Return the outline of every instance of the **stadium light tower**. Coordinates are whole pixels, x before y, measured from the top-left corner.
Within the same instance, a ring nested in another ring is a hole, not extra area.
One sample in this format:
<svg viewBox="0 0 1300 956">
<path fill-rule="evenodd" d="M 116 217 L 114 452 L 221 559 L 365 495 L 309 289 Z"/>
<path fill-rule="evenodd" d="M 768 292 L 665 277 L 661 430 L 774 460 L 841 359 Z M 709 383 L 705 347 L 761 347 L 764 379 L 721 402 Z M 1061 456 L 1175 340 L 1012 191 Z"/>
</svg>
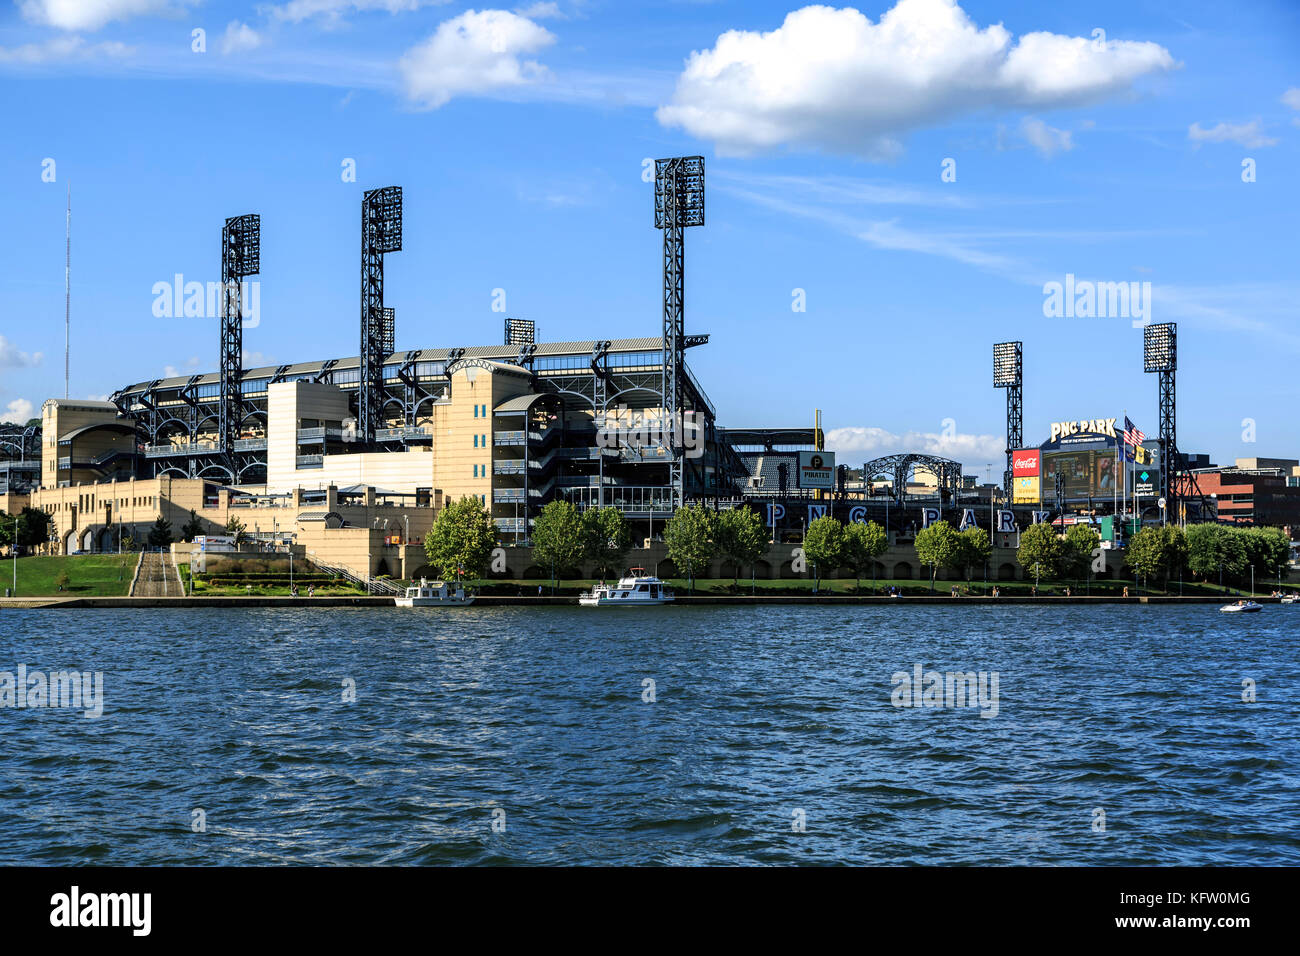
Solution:
<svg viewBox="0 0 1300 956">
<path fill-rule="evenodd" d="M 1013 451 L 1023 446 L 1023 393 L 1022 389 L 1023 353 L 1022 341 L 996 343 L 993 348 L 993 383 L 995 388 L 1005 388 L 1007 392 L 1006 441 L 1006 468 L 1004 472 L 1004 489 L 1009 501 L 1012 497 Z"/>
<path fill-rule="evenodd" d="M 222 233 L 222 285 L 219 426 L 220 452 L 230 470 L 232 483 L 237 483 L 239 471 L 235 458 L 235 443 L 239 437 L 243 417 L 242 376 L 242 279 L 260 272 L 260 216 L 255 214 L 226 218 Z"/>
<path fill-rule="evenodd" d="M 703 156 L 656 159 L 655 176 L 655 227 L 663 231 L 663 305 L 662 392 L 667 434 L 671 451 L 670 480 L 675 507 L 684 504 L 683 469 L 683 407 L 684 351 L 688 344 L 684 329 L 684 228 L 705 225 L 705 172 Z"/>
<path fill-rule="evenodd" d="M 1176 515 L 1177 484 L 1173 479 L 1173 473 L 1178 467 L 1176 437 L 1176 408 L 1175 379 L 1177 364 L 1177 346 L 1176 323 L 1147 325 L 1144 330 L 1144 373 L 1156 373 L 1159 377 L 1159 436 L 1163 458 L 1160 474 L 1161 494 L 1166 500 L 1165 516 Z"/>
<path fill-rule="evenodd" d="M 384 381 L 383 376 L 384 361 L 395 347 L 394 312 L 384 307 L 383 255 L 402 249 L 402 187 L 391 186 L 367 191 L 363 195 L 361 229 L 361 312 L 360 373 L 358 411 L 358 440 L 368 445 L 374 444 L 376 432 L 383 418 Z"/>
</svg>

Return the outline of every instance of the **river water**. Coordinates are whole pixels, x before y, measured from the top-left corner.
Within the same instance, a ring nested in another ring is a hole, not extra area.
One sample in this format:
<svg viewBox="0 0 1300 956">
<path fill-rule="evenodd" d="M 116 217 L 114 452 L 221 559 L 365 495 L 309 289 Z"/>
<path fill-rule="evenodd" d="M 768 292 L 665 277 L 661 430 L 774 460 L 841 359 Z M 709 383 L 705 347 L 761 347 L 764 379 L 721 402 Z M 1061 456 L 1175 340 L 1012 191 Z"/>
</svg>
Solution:
<svg viewBox="0 0 1300 956">
<path fill-rule="evenodd" d="M 0 863 L 91 864 L 855 864 L 1300 864 L 1300 718 L 1299 607 L 1269 607 L 1257 615 L 1220 615 L 1214 607 L 1010 607 L 325 609 L 4 611 L 0 671 L 83 671 L 103 673 L 102 717 L 51 707 L 0 708 Z M 945 706 L 921 706 L 901 682 L 920 671 L 985 672 L 983 701 L 935 692 Z"/>
</svg>

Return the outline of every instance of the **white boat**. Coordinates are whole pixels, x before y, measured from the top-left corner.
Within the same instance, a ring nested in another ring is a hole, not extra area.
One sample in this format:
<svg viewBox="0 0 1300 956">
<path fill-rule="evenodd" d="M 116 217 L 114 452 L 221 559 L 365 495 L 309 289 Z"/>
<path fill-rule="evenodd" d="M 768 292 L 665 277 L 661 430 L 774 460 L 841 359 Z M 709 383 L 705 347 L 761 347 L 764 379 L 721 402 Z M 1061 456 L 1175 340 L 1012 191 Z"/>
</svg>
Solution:
<svg viewBox="0 0 1300 956">
<path fill-rule="evenodd" d="M 674 601 L 674 594 L 663 581 L 655 576 L 646 574 L 644 568 L 633 568 L 626 577 L 621 577 L 615 585 L 597 584 L 589 591 L 579 595 L 580 606 L 614 606 L 625 607 L 661 605 Z"/>
<path fill-rule="evenodd" d="M 393 598 L 397 607 L 458 606 L 468 606 L 476 600 L 472 594 L 467 595 L 462 585 L 438 581 L 430 582 L 422 578 L 419 585 L 406 588 L 404 595 Z"/>
<path fill-rule="evenodd" d="M 1300 604 L 1300 595 L 1294 594 L 1283 595 L 1280 601 L 1281 604 Z"/>
<path fill-rule="evenodd" d="M 1221 607 L 1219 611 L 1232 613 L 1253 612 L 1257 612 L 1262 610 L 1262 605 L 1252 601 L 1244 599 Z"/>
</svg>

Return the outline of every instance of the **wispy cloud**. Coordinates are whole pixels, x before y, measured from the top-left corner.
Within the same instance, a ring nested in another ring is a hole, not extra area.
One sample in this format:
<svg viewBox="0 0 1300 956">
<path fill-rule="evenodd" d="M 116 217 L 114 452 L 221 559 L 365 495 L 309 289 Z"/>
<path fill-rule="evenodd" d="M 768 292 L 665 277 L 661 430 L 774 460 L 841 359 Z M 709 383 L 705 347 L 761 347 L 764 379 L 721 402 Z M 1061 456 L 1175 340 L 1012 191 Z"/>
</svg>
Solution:
<svg viewBox="0 0 1300 956">
<path fill-rule="evenodd" d="M 1057 153 L 1072 150 L 1074 146 L 1071 132 L 1050 126 L 1042 120 L 1032 117 L 1026 117 L 1021 124 L 1021 132 L 1029 143 L 1044 157 L 1050 158 Z"/>
<path fill-rule="evenodd" d="M 131 56 L 135 52 L 133 48 L 119 42 L 87 43 L 82 37 L 73 35 L 50 38 L 42 42 L 25 44 L 17 47 L 0 47 L 0 64 L 26 65 L 34 66 L 72 62 L 89 62 L 99 60 L 116 60 Z"/>
<path fill-rule="evenodd" d="M 451 0 L 292 0 L 286 3 L 264 5 L 258 8 L 273 19 L 294 23 L 310 20 L 317 20 L 336 25 L 352 13 L 378 11 L 393 14 L 415 11 L 423 7 L 444 5 Z"/>
<path fill-rule="evenodd" d="M 41 363 L 43 356 L 41 352 L 28 353 L 22 351 L 8 339 L 0 334 L 0 368 L 11 368 L 34 367 Z"/>
<path fill-rule="evenodd" d="M 1249 148 L 1269 147 L 1277 144 L 1278 140 L 1264 134 L 1261 121 L 1256 119 L 1247 123 L 1233 124 L 1221 122 L 1211 128 L 1202 128 L 1199 123 L 1192 123 L 1188 130 L 1188 139 L 1199 146 L 1203 143 L 1220 143 L 1231 142 Z"/>
</svg>

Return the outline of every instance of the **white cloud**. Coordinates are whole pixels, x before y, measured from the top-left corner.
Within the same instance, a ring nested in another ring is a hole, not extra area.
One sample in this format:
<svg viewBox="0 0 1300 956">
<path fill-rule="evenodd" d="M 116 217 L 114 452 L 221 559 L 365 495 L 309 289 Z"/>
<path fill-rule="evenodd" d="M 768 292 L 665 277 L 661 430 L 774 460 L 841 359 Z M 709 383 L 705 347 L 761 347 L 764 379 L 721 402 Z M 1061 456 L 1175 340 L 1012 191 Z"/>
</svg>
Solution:
<svg viewBox="0 0 1300 956">
<path fill-rule="evenodd" d="M 144 15 L 158 14 L 185 8 L 194 0 L 18 0 L 23 16 L 33 22 L 68 30 L 97 30 L 109 22 Z"/>
<path fill-rule="evenodd" d="M 1084 103 L 1127 92 L 1138 77 L 1177 65 L 1167 50 L 1152 42 L 1105 41 L 1040 32 L 1014 38 L 1000 23 L 980 30 L 954 0 L 901 0 L 875 23 L 855 9 L 812 5 L 789 13 L 780 28 L 767 33 L 733 30 L 721 35 L 712 49 L 691 53 L 671 102 L 657 110 L 659 122 L 714 142 L 720 154 L 744 155 L 783 146 L 854 153 L 876 159 L 900 153 L 902 133 L 987 109 L 1047 109 Z"/>
<path fill-rule="evenodd" d="M 268 7 L 267 12 L 276 19 L 296 23 L 311 19 L 320 19 L 332 22 L 341 21 L 346 14 L 354 12 L 384 11 L 392 14 L 414 11 L 422 7 L 445 4 L 451 0 L 290 0 L 290 2 Z"/>
<path fill-rule="evenodd" d="M 471 10 L 440 24 L 435 33 L 422 43 L 412 48 L 401 58 L 400 67 L 407 96 L 427 108 L 438 108 L 457 95 L 483 95 L 536 83 L 548 75 L 546 68 L 535 60 L 521 60 L 521 56 L 539 51 L 555 42 L 555 36 L 529 19 L 504 10 Z"/>
<path fill-rule="evenodd" d="M 199 364 L 199 357 L 193 356 L 186 361 L 184 368 L 178 368 L 169 364 L 164 367 L 163 378 L 173 378 L 187 376 L 194 374 Z"/>
<path fill-rule="evenodd" d="M 1208 129 L 1201 127 L 1199 123 L 1193 123 L 1188 129 L 1188 139 L 1197 144 L 1208 142 L 1215 143 L 1232 142 L 1248 148 L 1266 147 L 1276 145 L 1279 140 L 1264 135 L 1261 122 L 1257 119 L 1248 123 L 1236 124 L 1220 123 Z"/>
<path fill-rule="evenodd" d="M 517 7 L 514 12 L 523 17 L 534 20 L 545 19 L 567 19 L 566 15 L 559 9 L 558 2 L 535 2 L 526 7 Z"/>
<path fill-rule="evenodd" d="M 1281 96 L 1281 102 L 1287 106 L 1294 110 L 1300 110 L 1300 87 L 1294 87 L 1289 89 Z M 1300 127 L 1300 117 L 1293 117 L 1291 123 L 1295 126 Z"/>
<path fill-rule="evenodd" d="M 35 65 L 73 60 L 88 60 L 103 57 L 125 57 L 134 52 L 132 48 L 119 42 L 107 42 L 88 45 L 80 36 L 62 36 L 52 38 L 40 43 L 34 43 L 10 48 L 0 47 L 0 63 Z"/>
<path fill-rule="evenodd" d="M 227 26 L 226 30 L 221 42 L 221 52 L 227 55 L 233 52 L 242 52 L 252 50 L 262 45 L 263 37 L 246 24 L 239 21 L 231 21 Z"/>
<path fill-rule="evenodd" d="M 1021 122 L 1021 132 L 1034 148 L 1043 156 L 1049 158 L 1059 152 L 1072 150 L 1074 146 L 1071 132 L 1054 128 L 1037 118 L 1027 117 Z"/>
<path fill-rule="evenodd" d="M 906 452 L 927 454 L 950 459 L 974 466 L 989 462 L 997 463 L 1005 458 L 1005 436 L 992 435 L 954 434 L 913 431 L 897 434 L 876 426 L 862 427 L 846 427 L 827 430 L 825 438 L 828 449 L 835 451 L 841 463 L 853 465 L 853 459 L 867 460 L 886 455 Z"/>
<path fill-rule="evenodd" d="M 7 407 L 7 420 L 24 426 L 33 416 L 34 406 L 31 401 L 21 398 L 8 402 Z"/>
<path fill-rule="evenodd" d="M 22 352 L 10 341 L 4 336 L 0 334 L 0 368 L 11 368 L 32 367 L 40 364 L 43 357 L 41 352 L 29 353 Z"/>
</svg>

